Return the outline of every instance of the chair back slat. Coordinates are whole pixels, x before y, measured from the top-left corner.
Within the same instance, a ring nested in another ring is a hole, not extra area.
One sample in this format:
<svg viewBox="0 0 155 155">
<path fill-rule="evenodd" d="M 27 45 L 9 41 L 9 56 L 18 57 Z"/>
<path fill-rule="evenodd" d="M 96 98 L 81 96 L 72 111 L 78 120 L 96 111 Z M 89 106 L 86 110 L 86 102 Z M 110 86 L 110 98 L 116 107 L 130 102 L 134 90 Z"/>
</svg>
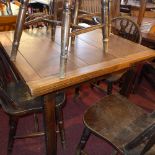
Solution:
<svg viewBox="0 0 155 155">
<path fill-rule="evenodd" d="M 139 43 L 141 42 L 141 33 L 138 26 L 135 22 L 130 19 L 126 17 L 117 17 L 113 19 L 112 20 L 112 25 L 111 23 L 112 28 L 111 28 L 113 33 L 122 37 L 126 39 L 130 40 L 134 42 Z"/>
<path fill-rule="evenodd" d="M 90 13 L 94 13 L 101 12 L 101 1 L 99 0 L 81 0 L 81 4 L 80 9 L 86 11 Z"/>
<path fill-rule="evenodd" d="M 4 48 L 0 42 L 0 86 L 4 89 L 6 89 L 7 84 L 9 84 L 11 82 L 17 82 L 21 79 L 20 78 L 14 66 L 13 67 L 13 63 L 10 61 L 9 57 L 6 52 Z"/>
<path fill-rule="evenodd" d="M 0 104 L 5 112 L 8 113 L 10 112 L 10 109 L 17 109 L 18 107 L 16 103 L 9 97 L 5 90 L 0 87 Z"/>
</svg>

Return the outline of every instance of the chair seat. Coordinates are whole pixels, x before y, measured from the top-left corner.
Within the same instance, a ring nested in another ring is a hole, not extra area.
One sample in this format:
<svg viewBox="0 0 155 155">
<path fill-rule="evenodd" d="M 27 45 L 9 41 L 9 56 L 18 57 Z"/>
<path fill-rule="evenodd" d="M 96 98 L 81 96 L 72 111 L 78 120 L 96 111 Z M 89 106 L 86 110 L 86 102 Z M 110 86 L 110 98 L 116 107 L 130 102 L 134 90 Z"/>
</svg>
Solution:
<svg viewBox="0 0 155 155">
<path fill-rule="evenodd" d="M 155 118 L 155 114 L 151 112 L 151 114 L 146 112 L 141 108 L 137 106 L 128 100 L 124 97 L 118 94 L 113 94 L 115 95 L 111 95 L 107 96 L 102 99 L 96 104 L 92 106 L 85 112 L 83 120 L 87 128 L 89 128 L 91 131 L 105 139 L 108 142 L 113 144 L 116 149 L 123 150 L 124 146 L 125 146 L 130 142 L 133 140 L 148 127 L 151 125 L 155 128 L 155 123 L 154 125 Z M 129 151 L 127 155 L 134 155 L 132 151 L 134 151 L 134 149 Z"/>
<path fill-rule="evenodd" d="M 131 151 L 125 152 L 126 154 L 124 155 L 140 155 L 140 153 L 144 147 L 144 144 L 140 145 L 140 146 L 133 149 Z M 155 155 L 155 146 L 153 146 L 149 151 L 144 154 L 146 155 Z"/>
<path fill-rule="evenodd" d="M 33 98 L 31 96 L 29 92 L 27 87 L 26 86 L 23 82 L 18 82 L 20 83 L 12 83 L 8 84 L 7 88 L 7 92 L 10 98 L 14 101 L 15 101 L 14 104 L 16 106 L 14 106 L 10 104 L 2 104 L 3 107 L 5 111 L 11 115 L 24 115 L 24 113 L 27 114 L 33 112 L 34 114 L 35 110 L 37 113 L 39 110 L 41 111 L 43 107 L 41 100 L 41 97 Z"/>
<path fill-rule="evenodd" d="M 107 82 L 116 82 L 117 81 L 124 75 L 125 71 L 124 71 L 117 73 L 113 74 L 115 73 L 112 74 L 108 77 L 106 79 Z"/>
</svg>

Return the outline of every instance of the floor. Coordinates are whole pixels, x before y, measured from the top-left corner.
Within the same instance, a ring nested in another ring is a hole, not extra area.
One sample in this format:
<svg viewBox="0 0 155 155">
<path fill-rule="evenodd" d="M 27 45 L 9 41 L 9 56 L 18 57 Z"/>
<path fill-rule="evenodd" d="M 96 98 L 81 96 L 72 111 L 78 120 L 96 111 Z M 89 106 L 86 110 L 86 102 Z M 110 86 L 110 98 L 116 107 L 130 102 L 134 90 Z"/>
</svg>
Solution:
<svg viewBox="0 0 155 155">
<path fill-rule="evenodd" d="M 58 155 L 74 155 L 77 144 L 78 143 L 83 129 L 82 116 L 86 108 L 93 104 L 102 97 L 105 95 L 100 91 L 96 89 L 92 90 L 91 89 L 88 85 L 86 85 L 82 87 L 82 90 L 79 98 L 75 99 L 73 97 L 74 93 L 73 89 L 69 90 L 67 97 L 68 101 L 64 108 L 65 129 L 66 133 L 66 148 L 63 150 L 59 140 L 59 134 L 58 137 Z M 12 155 L 44 155 L 45 153 L 44 137 L 40 137 L 38 138 L 32 138 L 21 140 L 16 140 L 15 143 Z M 144 80 L 140 86 L 137 90 L 135 94 L 130 95 L 130 100 L 134 101 L 136 104 L 144 108 L 149 112 L 151 112 L 154 108 L 155 110 L 155 92 L 151 86 Z M 89 155 L 110 155 L 110 154 L 113 149 L 107 144 L 102 140 L 92 135 L 88 142 L 86 148 L 87 153 L 89 153 Z M 0 108 L 0 155 L 6 155 L 7 140 L 8 130 L 8 118 L 6 114 Z M 19 123 L 17 134 L 28 132 L 33 130 L 33 118 L 34 117 L 30 116 L 29 117 L 21 119 Z M 41 113 L 39 116 L 40 124 L 41 129 L 43 125 L 41 124 L 42 120 L 42 116 Z M 117 87 L 115 87 L 116 92 L 117 91 Z"/>
</svg>

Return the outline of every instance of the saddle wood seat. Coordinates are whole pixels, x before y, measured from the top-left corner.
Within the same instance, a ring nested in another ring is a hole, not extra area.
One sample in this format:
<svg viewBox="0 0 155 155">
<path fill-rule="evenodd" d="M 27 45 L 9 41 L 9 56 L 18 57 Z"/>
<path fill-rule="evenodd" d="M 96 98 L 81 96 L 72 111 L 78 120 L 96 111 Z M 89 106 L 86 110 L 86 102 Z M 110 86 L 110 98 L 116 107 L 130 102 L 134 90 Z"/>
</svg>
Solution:
<svg viewBox="0 0 155 155">
<path fill-rule="evenodd" d="M 83 150 L 86 143 L 90 135 L 90 134 L 94 134 L 102 138 L 108 143 L 114 147 L 118 152 L 124 155 L 142 155 L 146 153 L 148 155 L 154 155 L 155 153 L 155 148 L 154 146 L 151 150 L 150 148 L 154 145 L 155 141 L 155 113 L 148 113 L 144 110 L 128 100 L 128 99 L 119 94 L 112 94 L 114 95 L 110 95 L 103 98 L 98 102 L 94 105 L 89 108 L 88 109 L 84 114 L 83 121 L 84 121 L 85 129 L 82 136 L 79 144 L 77 148 L 77 155 L 80 155 Z"/>
</svg>

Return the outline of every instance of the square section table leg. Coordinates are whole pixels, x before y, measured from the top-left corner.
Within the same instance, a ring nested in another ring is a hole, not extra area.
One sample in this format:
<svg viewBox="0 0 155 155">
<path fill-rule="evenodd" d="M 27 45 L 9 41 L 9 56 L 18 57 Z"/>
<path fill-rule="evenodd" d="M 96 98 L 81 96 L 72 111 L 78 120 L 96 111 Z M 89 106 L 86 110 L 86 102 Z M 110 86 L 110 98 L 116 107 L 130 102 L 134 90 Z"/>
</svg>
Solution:
<svg viewBox="0 0 155 155">
<path fill-rule="evenodd" d="M 56 155 L 57 153 L 57 143 L 56 126 L 55 109 L 55 99 L 54 94 L 48 94 L 44 96 L 44 121 L 45 131 L 45 135 L 46 151 L 46 155 Z"/>
</svg>

